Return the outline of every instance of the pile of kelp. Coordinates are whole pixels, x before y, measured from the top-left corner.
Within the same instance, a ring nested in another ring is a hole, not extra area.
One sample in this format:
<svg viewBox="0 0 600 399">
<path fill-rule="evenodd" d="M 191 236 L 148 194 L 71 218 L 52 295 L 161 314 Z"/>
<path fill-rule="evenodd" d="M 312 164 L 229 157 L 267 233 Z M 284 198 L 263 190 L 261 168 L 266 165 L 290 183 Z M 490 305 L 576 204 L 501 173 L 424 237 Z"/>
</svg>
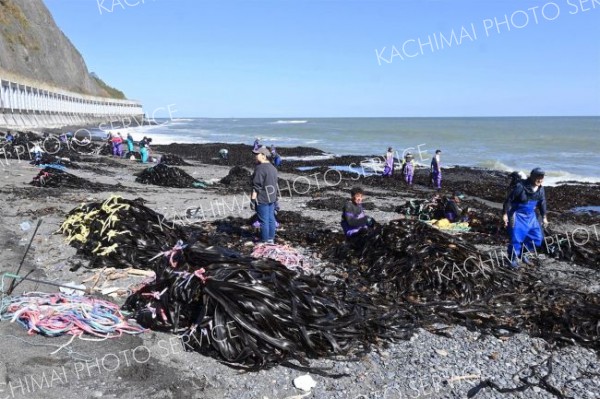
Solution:
<svg viewBox="0 0 600 399">
<path fill-rule="evenodd" d="M 182 333 L 185 345 L 203 354 L 214 357 L 230 365 L 251 370 L 266 368 L 294 359 L 306 367 L 308 358 L 326 357 L 339 355 L 356 356 L 368 351 L 371 344 L 384 336 L 395 335 L 400 338 L 408 338 L 412 331 L 411 324 L 398 321 L 403 318 L 410 319 L 410 314 L 397 312 L 392 319 L 382 310 L 344 301 L 343 290 L 317 276 L 305 275 L 288 269 L 274 260 L 243 257 L 234 252 L 204 245 L 188 245 L 180 243 L 155 263 L 156 281 L 142 288 L 127 299 L 123 309 L 135 312 L 138 323 L 150 328 L 169 329 Z M 392 324 L 401 326 L 392 331 Z"/>
<path fill-rule="evenodd" d="M 161 164 L 165 164 L 171 166 L 191 166 L 191 164 L 182 159 L 180 156 L 172 154 L 163 154 L 160 159 L 159 163 Z"/>
<path fill-rule="evenodd" d="M 424 223 L 413 221 L 398 221 L 379 227 L 350 243 L 345 243 L 333 249 L 335 253 L 350 265 L 348 269 L 351 273 L 347 280 L 349 285 L 358 284 L 364 291 L 368 290 L 374 301 L 391 304 L 398 303 L 408 307 L 425 326 L 437 322 L 462 325 L 485 332 L 500 334 L 524 332 L 558 343 L 577 343 L 600 350 L 600 332 L 597 327 L 600 320 L 600 295 L 571 291 L 544 281 L 538 275 L 522 270 L 513 270 L 505 266 L 501 254 L 491 253 L 482 253 L 459 237 L 448 235 Z"/>
<path fill-rule="evenodd" d="M 105 266 L 121 268 L 131 267 L 145 269 L 150 268 L 150 260 L 163 250 L 172 247 L 178 240 L 187 238 L 187 233 L 175 223 L 170 222 L 162 215 L 157 213 L 143 205 L 143 199 L 129 200 L 116 196 L 112 196 L 103 202 L 95 202 L 84 204 L 70 211 L 59 229 L 60 233 L 64 234 L 68 243 L 78 249 L 78 253 L 90 258 L 92 262 L 89 267 L 101 267 Z"/>
<path fill-rule="evenodd" d="M 206 183 L 199 181 L 188 174 L 180 168 L 168 166 L 167 164 L 162 163 L 155 166 L 148 168 L 137 174 L 136 182 L 144 184 L 150 184 L 167 187 L 184 188 L 206 188 Z"/>
<path fill-rule="evenodd" d="M 225 185 L 228 191 L 243 192 L 250 192 L 252 189 L 252 180 L 251 173 L 246 169 L 240 166 L 235 166 L 231 168 L 228 174 L 220 180 L 221 184 Z"/>
<path fill-rule="evenodd" d="M 78 177 L 59 168 L 47 166 L 36 175 L 29 184 L 38 187 L 68 188 L 89 190 L 90 191 L 107 191 L 115 188 L 115 186 L 104 184 L 91 182 L 83 178 Z"/>
<path fill-rule="evenodd" d="M 544 229 L 544 239 L 542 245 L 542 251 L 557 259 L 573 262 L 583 267 L 600 270 L 600 240 L 598 234 L 598 230 L 593 226 L 587 227 L 574 228 L 572 231 L 558 231 L 549 227 Z"/>
</svg>

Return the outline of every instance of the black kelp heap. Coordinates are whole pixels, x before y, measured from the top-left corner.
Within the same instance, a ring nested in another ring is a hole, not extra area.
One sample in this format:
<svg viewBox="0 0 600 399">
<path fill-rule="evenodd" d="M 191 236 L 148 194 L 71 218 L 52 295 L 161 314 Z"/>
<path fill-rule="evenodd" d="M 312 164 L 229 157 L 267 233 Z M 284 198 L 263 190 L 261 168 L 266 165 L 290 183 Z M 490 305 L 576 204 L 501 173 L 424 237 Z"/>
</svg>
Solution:
<svg viewBox="0 0 600 399">
<path fill-rule="evenodd" d="M 541 337 L 556 343 L 577 343 L 600 350 L 600 332 L 597 327 L 600 322 L 600 295 L 583 293 L 564 288 L 551 282 L 544 282 L 538 275 L 522 270 L 514 271 L 504 266 L 501 253 L 490 253 L 484 254 L 458 237 L 448 235 L 424 223 L 413 221 L 398 221 L 379 227 L 374 231 L 332 250 L 353 266 L 355 273 L 348 278 L 349 284 L 358 284 L 373 297 L 381 297 L 376 301 L 403 306 L 409 306 L 424 327 L 436 323 L 457 324 L 498 335 L 522 332 Z"/>
<path fill-rule="evenodd" d="M 92 191 L 107 191 L 115 188 L 115 186 L 104 184 L 91 182 L 55 167 L 47 166 L 36 175 L 29 184 L 38 187 L 68 188 L 81 189 Z"/>
<path fill-rule="evenodd" d="M 160 164 L 164 164 L 172 166 L 190 166 L 192 165 L 184 160 L 184 159 L 177 155 L 173 154 L 163 154 L 160 159 Z"/>
<path fill-rule="evenodd" d="M 382 330 L 380 322 L 368 322 L 369 317 L 365 309 L 345 302 L 336 286 L 326 283 L 317 276 L 308 276 L 289 270 L 276 261 L 244 257 L 212 247 L 179 245 L 164 254 L 165 258 L 156 264 L 157 280 L 130 296 L 123 308 L 134 312 L 141 325 L 152 328 L 167 328 L 182 332 L 186 345 L 206 355 L 213 356 L 229 364 L 252 370 L 267 368 L 292 359 L 306 366 L 308 358 L 342 355 L 354 355 L 366 351 Z"/>
<path fill-rule="evenodd" d="M 116 196 L 112 196 L 103 202 L 95 202 L 84 204 L 70 211 L 58 231 L 64 234 L 71 245 L 78 249 L 78 253 L 92 259 L 91 267 L 100 267 L 107 266 L 121 268 L 131 267 L 143 269 L 150 268 L 150 260 L 164 249 L 174 245 L 178 240 L 187 238 L 186 232 L 176 224 L 168 222 L 163 215 L 157 213 L 143 205 L 143 199 L 129 200 Z"/>
<path fill-rule="evenodd" d="M 168 166 L 167 164 L 161 163 L 153 167 L 148 168 L 137 174 L 136 182 L 144 184 L 151 184 L 160 186 L 180 188 L 202 188 L 206 187 L 206 183 L 199 181 L 195 179 L 180 168 Z"/>
</svg>

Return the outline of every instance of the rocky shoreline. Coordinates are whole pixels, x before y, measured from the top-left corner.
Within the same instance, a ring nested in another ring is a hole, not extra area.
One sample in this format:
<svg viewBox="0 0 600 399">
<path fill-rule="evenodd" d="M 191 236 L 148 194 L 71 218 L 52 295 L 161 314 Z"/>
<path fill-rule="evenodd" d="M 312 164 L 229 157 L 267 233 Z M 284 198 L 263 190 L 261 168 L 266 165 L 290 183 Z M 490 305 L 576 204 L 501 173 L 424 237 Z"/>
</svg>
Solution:
<svg viewBox="0 0 600 399">
<path fill-rule="evenodd" d="M 360 357 L 311 359 L 311 368 L 323 368 L 325 375 L 345 375 L 339 379 L 311 373 L 318 385 L 304 398 L 452 398 L 457 397 L 498 398 L 502 397 L 545 398 L 555 397 L 600 398 L 600 363 L 597 356 L 598 336 L 587 337 L 587 317 L 563 315 L 573 330 L 569 339 L 559 331 L 551 312 L 531 299 L 532 312 L 540 312 L 539 316 L 524 314 L 524 325 L 517 314 L 506 314 L 506 325 L 489 328 L 494 317 L 478 300 L 472 303 L 478 317 L 466 310 L 444 310 L 442 301 L 431 314 L 417 308 L 428 298 L 444 299 L 439 292 L 422 289 L 395 298 L 412 304 L 413 318 L 409 339 L 385 341 Z M 368 274 L 368 269 L 377 264 L 390 276 L 385 266 L 395 259 L 419 258 L 411 245 L 434 249 L 435 260 L 459 255 L 462 244 L 483 254 L 503 250 L 507 241 L 498 215 L 508 182 L 506 173 L 462 167 L 444 169 L 443 192 L 464 191 L 476 222 L 469 233 L 432 235 L 428 244 L 419 233 L 419 223 L 396 211 L 409 200 L 427 200 L 432 197 L 427 170 L 417 170 L 414 187 L 407 187 L 398 175 L 388 179 L 332 170 L 332 166 L 358 165 L 367 157 L 346 156 L 333 159 L 284 161 L 280 171 L 281 206 L 279 240 L 302 249 L 315 260 L 315 272 L 333 283 L 351 286 Z M 218 245 L 248 256 L 252 249 L 253 230 L 248 221 L 252 214 L 244 200 L 253 159 L 249 146 L 217 143 L 153 146 L 153 152 L 179 156 L 192 166 L 178 166 L 192 177 L 209 184 L 203 189 L 163 187 L 138 183 L 135 175 L 152 166 L 106 156 L 67 154 L 80 168 L 67 168 L 68 172 L 95 184 L 95 189 L 28 186 L 39 169 L 22 160 L 7 159 L 4 163 L 2 185 L 2 272 L 13 272 L 23 256 L 37 219 L 44 218 L 23 265 L 22 274 L 30 272 L 32 277 L 61 282 L 81 282 L 97 275 L 100 269 L 89 268 L 90 260 L 80 255 L 56 231 L 69 211 L 84 202 L 103 201 L 113 193 L 130 199 L 144 198 L 146 206 L 191 230 L 199 231 L 206 245 Z M 38 335 L 28 336 L 18 325 L 2 321 L 0 325 L 4 357 L 0 361 L 0 396 L 38 398 L 91 397 L 208 398 L 299 398 L 306 394 L 295 388 L 291 380 L 308 372 L 292 364 L 244 374 L 196 352 L 185 351 L 171 333 L 157 332 L 99 342 L 76 340 L 53 356 L 49 353 L 68 342 L 69 337 L 45 338 Z M 547 188 L 551 234 L 573 246 L 568 260 L 541 253 L 536 265 L 516 275 L 497 274 L 511 283 L 530 280 L 544 287 L 537 302 L 550 301 L 566 309 L 579 303 L 593 322 L 600 288 L 599 223 L 599 213 L 570 213 L 574 207 L 600 205 L 600 184 L 570 184 Z M 363 185 L 367 194 L 366 211 L 380 223 L 382 234 L 348 248 L 339 230 L 340 206 L 354 185 Z M 277 148 L 284 158 L 325 155 L 317 148 Z M 127 288 L 143 279 L 130 275 L 102 282 L 104 288 Z M 24 281 L 15 293 L 52 288 Z M 472 294 L 480 290 L 478 279 L 458 279 Z M 380 296 L 385 277 L 380 283 L 364 281 L 364 288 Z M 582 301 L 557 301 L 555 293 L 561 291 Z M 220 147 L 230 150 L 227 163 L 218 157 Z M 144 362 L 125 356 L 138 348 Z M 402 247 L 402 236 L 393 242 L 385 238 L 404 233 L 407 247 Z M 109 299 L 121 305 L 127 295 L 113 295 Z M 448 293 L 446 301 L 456 294 Z"/>
</svg>

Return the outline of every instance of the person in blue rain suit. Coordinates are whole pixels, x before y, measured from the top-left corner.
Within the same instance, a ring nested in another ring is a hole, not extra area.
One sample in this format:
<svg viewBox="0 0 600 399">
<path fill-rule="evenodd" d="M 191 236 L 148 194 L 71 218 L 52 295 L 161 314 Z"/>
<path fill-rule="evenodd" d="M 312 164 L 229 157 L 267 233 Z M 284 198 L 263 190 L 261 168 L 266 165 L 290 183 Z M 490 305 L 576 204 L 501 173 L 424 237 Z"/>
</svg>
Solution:
<svg viewBox="0 0 600 399">
<path fill-rule="evenodd" d="M 530 253 L 536 253 L 536 248 L 541 246 L 543 239 L 543 231 L 536 213 L 536 209 L 538 210 L 544 226 L 548 225 L 547 214 L 547 207 L 544 187 L 542 185 L 544 179 L 545 173 L 541 168 L 535 168 L 531 172 L 527 180 L 517 183 L 508 196 L 505 202 L 506 206 L 503 216 L 503 220 L 506 227 L 508 227 L 509 243 L 507 251 L 511 267 L 518 268 L 518 262 L 520 258 L 524 264 L 532 265 L 530 260 L 523 250 L 525 249 Z"/>
</svg>

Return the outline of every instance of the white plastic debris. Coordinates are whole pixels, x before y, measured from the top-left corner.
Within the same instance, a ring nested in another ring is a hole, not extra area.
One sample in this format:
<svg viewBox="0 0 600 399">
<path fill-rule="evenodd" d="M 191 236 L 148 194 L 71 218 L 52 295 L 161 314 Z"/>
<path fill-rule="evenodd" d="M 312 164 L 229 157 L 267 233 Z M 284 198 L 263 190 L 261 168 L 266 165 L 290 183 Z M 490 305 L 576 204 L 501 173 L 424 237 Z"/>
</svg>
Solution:
<svg viewBox="0 0 600 399">
<path fill-rule="evenodd" d="M 31 226 L 31 224 L 27 221 L 25 221 L 20 224 L 20 229 L 21 227 L 22 231 L 26 231 L 30 230 Z"/>
<path fill-rule="evenodd" d="M 85 292 L 80 290 L 86 290 L 86 286 L 82 284 L 78 284 L 73 281 L 70 282 L 63 285 L 70 287 L 74 287 L 72 288 L 60 287 L 59 289 L 62 293 L 69 294 L 82 294 Z M 74 289 L 77 288 L 79 289 Z"/>
<path fill-rule="evenodd" d="M 294 379 L 293 383 L 295 387 L 304 391 L 307 392 L 309 391 L 317 385 L 316 381 L 309 375 L 307 374 L 308 375 L 303 375 Z"/>
</svg>

